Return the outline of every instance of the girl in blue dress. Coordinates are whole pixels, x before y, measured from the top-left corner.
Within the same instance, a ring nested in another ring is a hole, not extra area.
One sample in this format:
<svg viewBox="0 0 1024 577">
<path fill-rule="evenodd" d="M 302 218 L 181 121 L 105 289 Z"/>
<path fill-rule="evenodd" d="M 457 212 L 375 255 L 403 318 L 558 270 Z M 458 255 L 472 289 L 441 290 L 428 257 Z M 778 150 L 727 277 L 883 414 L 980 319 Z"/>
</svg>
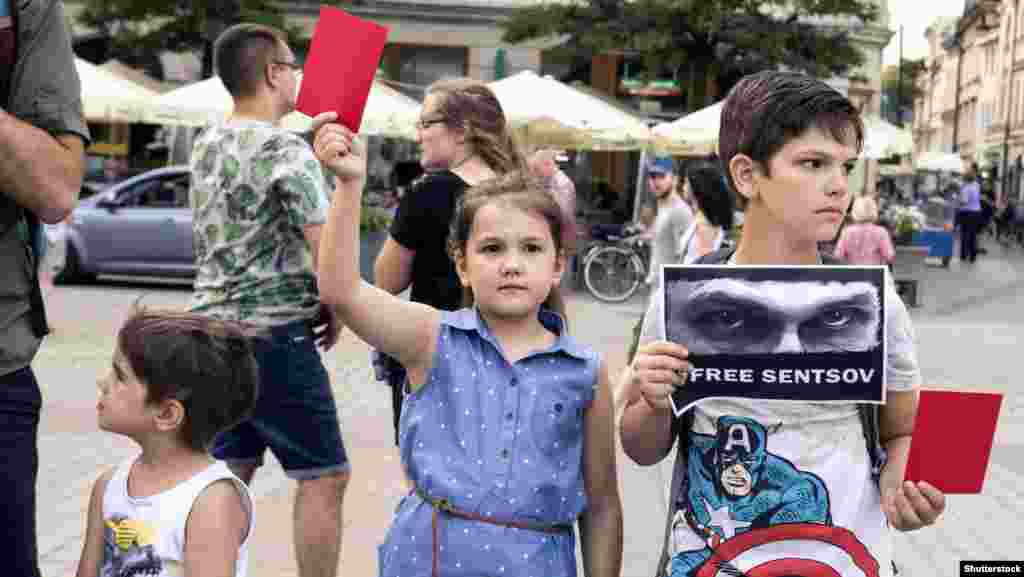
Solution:
<svg viewBox="0 0 1024 577">
<path fill-rule="evenodd" d="M 407 395 L 400 423 L 400 453 L 414 489 L 400 503 L 378 557 L 381 576 L 577 576 L 574 525 L 578 521 L 585 576 L 618 576 L 621 568 L 622 514 L 617 485 L 611 397 L 606 367 L 597 354 L 569 336 L 557 288 L 566 263 L 567 248 L 560 245 L 562 219 L 558 203 L 538 185 L 515 173 L 470 189 L 462 198 L 452 223 L 448 246 L 460 280 L 474 306 L 451 312 L 400 299 L 361 280 L 358 265 L 360 194 L 365 176 L 364 149 L 343 126 L 329 122 L 317 130 L 314 145 L 318 158 L 338 176 L 327 223 L 320 238 L 319 285 L 322 302 L 336 311 L 338 318 L 369 345 L 398 359 L 408 370 Z M 327 113 L 318 118 L 318 125 L 334 117 Z"/>
</svg>

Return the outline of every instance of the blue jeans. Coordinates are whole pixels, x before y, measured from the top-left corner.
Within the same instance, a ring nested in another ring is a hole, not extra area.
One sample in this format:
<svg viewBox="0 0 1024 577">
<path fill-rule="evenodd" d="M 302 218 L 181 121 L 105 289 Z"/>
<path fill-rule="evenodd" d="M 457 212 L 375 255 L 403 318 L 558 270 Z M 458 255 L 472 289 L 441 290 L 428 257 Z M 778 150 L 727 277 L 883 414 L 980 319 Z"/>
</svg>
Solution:
<svg viewBox="0 0 1024 577">
<path fill-rule="evenodd" d="M 336 407 L 328 375 L 316 347 L 311 327 L 308 321 L 298 321 L 270 328 L 270 338 L 256 341 L 254 351 L 259 373 L 259 392 L 253 413 L 248 419 L 216 437 L 212 451 L 213 456 L 231 464 L 262 465 L 264 452 L 269 448 L 289 477 L 296 479 L 312 479 L 334 473 L 348 471 L 350 466 L 342 439 Z"/>
<path fill-rule="evenodd" d="M 42 401 L 39 387 L 30 366 L 0 377 L 0 487 L 0 562 L 5 576 L 18 577 L 39 577 L 36 531 L 36 499 L 35 492 L 38 466 L 37 436 Z"/>
</svg>

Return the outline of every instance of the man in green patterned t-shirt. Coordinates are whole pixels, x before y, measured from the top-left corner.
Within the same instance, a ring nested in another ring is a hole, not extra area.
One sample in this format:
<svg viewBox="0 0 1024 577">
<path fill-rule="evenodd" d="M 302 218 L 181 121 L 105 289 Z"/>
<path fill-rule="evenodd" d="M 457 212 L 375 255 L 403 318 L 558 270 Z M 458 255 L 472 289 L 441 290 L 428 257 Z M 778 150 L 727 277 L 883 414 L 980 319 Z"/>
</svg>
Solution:
<svg viewBox="0 0 1024 577">
<path fill-rule="evenodd" d="M 315 268 L 320 229 L 326 219 L 327 201 L 324 172 L 307 143 L 299 136 L 278 127 L 280 119 L 294 109 L 297 82 L 295 57 L 279 30 L 259 25 L 241 24 L 226 30 L 216 42 L 214 59 L 219 75 L 234 101 L 234 111 L 226 123 L 209 127 L 197 140 L 191 157 L 191 201 L 195 250 L 198 270 L 191 310 L 220 318 L 252 322 L 269 328 L 269 338 L 256 344 L 255 351 L 260 373 L 260 393 L 252 417 L 217 437 L 212 451 L 249 484 L 268 447 L 289 475 L 300 483 L 295 505 L 295 541 L 300 577 L 335 576 L 340 552 L 342 498 L 350 471 L 328 376 L 315 345 L 331 348 L 341 329 L 320 305 Z"/>
</svg>

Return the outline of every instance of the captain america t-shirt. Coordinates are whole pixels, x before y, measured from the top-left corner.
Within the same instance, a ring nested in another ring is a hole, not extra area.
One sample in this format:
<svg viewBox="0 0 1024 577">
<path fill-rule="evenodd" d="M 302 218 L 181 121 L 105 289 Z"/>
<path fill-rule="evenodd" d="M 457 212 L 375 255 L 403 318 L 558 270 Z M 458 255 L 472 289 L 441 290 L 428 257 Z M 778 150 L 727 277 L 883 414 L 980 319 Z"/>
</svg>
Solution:
<svg viewBox="0 0 1024 577">
<path fill-rule="evenodd" d="M 694 418 L 685 455 L 677 455 L 666 547 L 667 563 L 664 574 L 674 577 L 719 577 L 745 575 L 764 577 L 822 576 L 867 577 L 892 576 L 891 532 L 882 510 L 878 485 L 872 476 L 862 423 L 855 403 L 811 403 L 717 398 L 706 400 L 692 408 Z M 886 284 L 886 370 L 888 391 L 912 391 L 920 381 L 909 315 L 888 278 Z M 658 295 L 654 295 L 642 332 L 641 343 L 665 337 Z"/>
<path fill-rule="evenodd" d="M 696 406 L 688 451 L 686 481 L 672 502 L 669 575 L 703 577 L 732 575 L 873 577 L 890 574 L 890 541 L 877 487 L 873 479 L 856 404 L 747 403 L 716 399 Z"/>
</svg>

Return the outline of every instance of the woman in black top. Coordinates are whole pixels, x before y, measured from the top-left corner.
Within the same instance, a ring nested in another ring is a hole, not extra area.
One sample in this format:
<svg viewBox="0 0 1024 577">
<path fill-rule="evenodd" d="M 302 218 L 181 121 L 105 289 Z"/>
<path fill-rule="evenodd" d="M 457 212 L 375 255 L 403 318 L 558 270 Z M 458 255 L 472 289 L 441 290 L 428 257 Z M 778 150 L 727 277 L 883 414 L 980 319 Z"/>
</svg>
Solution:
<svg viewBox="0 0 1024 577">
<path fill-rule="evenodd" d="M 394 294 L 400 293 L 411 286 L 411 300 L 447 310 L 459 309 L 462 304 L 462 288 L 446 248 L 449 226 L 458 200 L 467 188 L 502 174 L 524 169 L 525 161 L 508 125 L 502 108 L 491 90 L 483 83 L 469 79 L 443 79 L 428 87 L 417 129 L 417 140 L 421 148 L 421 163 L 426 173 L 401 199 L 389 236 L 375 262 L 374 281 L 377 286 Z M 374 364 L 386 370 L 377 373 L 388 380 L 393 392 L 394 423 L 397 445 L 404 370 L 390 359 L 377 359 Z"/>
</svg>

